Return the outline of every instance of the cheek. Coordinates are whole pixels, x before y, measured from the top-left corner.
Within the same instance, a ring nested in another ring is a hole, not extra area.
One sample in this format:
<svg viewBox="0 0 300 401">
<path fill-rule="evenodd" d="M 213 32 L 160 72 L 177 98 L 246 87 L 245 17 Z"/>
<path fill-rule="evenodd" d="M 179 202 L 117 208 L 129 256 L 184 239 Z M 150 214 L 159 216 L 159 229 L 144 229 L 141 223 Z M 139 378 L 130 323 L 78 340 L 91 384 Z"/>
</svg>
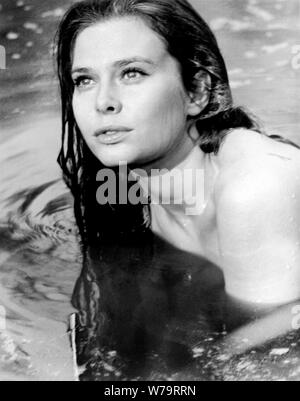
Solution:
<svg viewBox="0 0 300 401">
<path fill-rule="evenodd" d="M 78 125 L 80 125 L 85 122 L 86 119 L 82 118 L 85 113 L 86 109 L 85 104 L 82 100 L 83 99 L 79 100 L 79 98 L 75 95 L 74 94 L 72 104 L 74 116 L 76 120 Z"/>
<path fill-rule="evenodd" d="M 72 106 L 74 117 L 80 129 L 81 127 L 81 123 L 82 117 L 81 119 L 82 110 L 82 106 L 80 106 L 80 104 L 76 96 L 73 96 L 72 102 Z"/>
<path fill-rule="evenodd" d="M 181 129 L 186 120 L 184 96 L 181 88 L 176 88 L 169 86 L 168 87 L 164 86 L 163 88 L 161 87 L 151 89 L 148 94 L 143 100 L 139 102 L 139 107 L 142 107 L 144 111 L 141 114 L 143 122 L 150 124 L 158 128 L 160 127 L 165 129 L 169 128 L 173 130 L 177 127 Z"/>
<path fill-rule="evenodd" d="M 74 95 L 73 97 L 72 106 L 73 111 L 76 122 L 82 134 L 85 139 L 89 139 L 88 138 L 93 128 L 91 125 L 92 121 L 91 110 L 89 103 L 84 99 L 78 97 L 78 96 Z"/>
</svg>

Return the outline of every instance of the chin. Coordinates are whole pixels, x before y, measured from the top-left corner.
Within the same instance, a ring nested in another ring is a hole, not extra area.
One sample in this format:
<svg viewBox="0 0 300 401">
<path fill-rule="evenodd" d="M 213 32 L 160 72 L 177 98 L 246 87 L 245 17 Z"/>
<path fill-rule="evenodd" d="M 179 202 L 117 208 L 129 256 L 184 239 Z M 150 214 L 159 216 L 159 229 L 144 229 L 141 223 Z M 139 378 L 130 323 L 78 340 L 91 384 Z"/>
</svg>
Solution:
<svg viewBox="0 0 300 401">
<path fill-rule="evenodd" d="M 118 149 L 116 145 L 111 145 L 113 146 L 107 146 L 103 151 L 99 152 L 97 152 L 96 156 L 101 163 L 108 168 L 118 167 L 121 163 L 123 165 L 125 162 L 128 166 L 129 165 L 135 162 L 136 158 L 134 156 L 132 152 Z M 111 147 L 113 149 L 108 149 Z"/>
</svg>

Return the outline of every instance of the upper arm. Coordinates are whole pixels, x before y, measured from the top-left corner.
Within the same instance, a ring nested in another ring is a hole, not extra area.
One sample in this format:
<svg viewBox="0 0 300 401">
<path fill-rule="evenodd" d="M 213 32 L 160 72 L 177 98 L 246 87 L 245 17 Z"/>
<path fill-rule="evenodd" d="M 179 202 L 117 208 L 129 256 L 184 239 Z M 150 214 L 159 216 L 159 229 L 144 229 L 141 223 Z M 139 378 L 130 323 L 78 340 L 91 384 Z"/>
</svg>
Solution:
<svg viewBox="0 0 300 401">
<path fill-rule="evenodd" d="M 282 161 L 270 161 L 262 160 L 249 167 L 243 167 L 239 170 L 233 168 L 219 187 L 217 198 L 217 223 L 220 251 L 220 262 L 224 272 L 227 291 L 232 295 L 251 302 L 272 303 L 284 303 L 300 298 L 300 186 L 295 164 Z"/>
</svg>

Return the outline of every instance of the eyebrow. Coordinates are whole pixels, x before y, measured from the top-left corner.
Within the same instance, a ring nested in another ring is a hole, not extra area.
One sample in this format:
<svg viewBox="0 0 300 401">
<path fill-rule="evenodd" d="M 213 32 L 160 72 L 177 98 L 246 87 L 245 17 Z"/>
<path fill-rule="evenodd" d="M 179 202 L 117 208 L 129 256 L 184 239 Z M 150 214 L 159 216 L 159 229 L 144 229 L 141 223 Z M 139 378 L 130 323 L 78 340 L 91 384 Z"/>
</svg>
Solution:
<svg viewBox="0 0 300 401">
<path fill-rule="evenodd" d="M 112 65 L 114 68 L 117 67 L 123 67 L 132 63 L 137 62 L 143 62 L 149 64 L 153 66 L 156 65 L 155 62 L 149 59 L 140 57 L 131 57 L 133 58 L 119 60 L 115 61 Z M 77 73 L 85 73 L 91 70 L 89 68 L 77 67 L 73 69 L 72 70 L 72 74 Z"/>
</svg>

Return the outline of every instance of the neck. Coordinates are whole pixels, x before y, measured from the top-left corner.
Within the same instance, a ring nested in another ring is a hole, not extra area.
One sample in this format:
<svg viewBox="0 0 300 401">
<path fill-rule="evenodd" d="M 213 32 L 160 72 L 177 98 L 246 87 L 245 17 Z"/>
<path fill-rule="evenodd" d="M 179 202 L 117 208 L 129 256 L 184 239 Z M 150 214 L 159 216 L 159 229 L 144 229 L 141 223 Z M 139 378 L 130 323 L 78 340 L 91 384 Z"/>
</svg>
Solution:
<svg viewBox="0 0 300 401">
<path fill-rule="evenodd" d="M 181 162 L 169 170 L 165 169 L 161 170 L 157 169 L 152 169 L 150 174 L 142 176 L 133 172 L 133 174 L 139 181 L 139 183 L 145 194 L 148 194 L 151 198 L 151 203 L 161 205 L 167 211 L 173 214 L 197 214 L 202 210 L 204 203 L 204 154 L 198 145 L 195 145 Z"/>
</svg>

